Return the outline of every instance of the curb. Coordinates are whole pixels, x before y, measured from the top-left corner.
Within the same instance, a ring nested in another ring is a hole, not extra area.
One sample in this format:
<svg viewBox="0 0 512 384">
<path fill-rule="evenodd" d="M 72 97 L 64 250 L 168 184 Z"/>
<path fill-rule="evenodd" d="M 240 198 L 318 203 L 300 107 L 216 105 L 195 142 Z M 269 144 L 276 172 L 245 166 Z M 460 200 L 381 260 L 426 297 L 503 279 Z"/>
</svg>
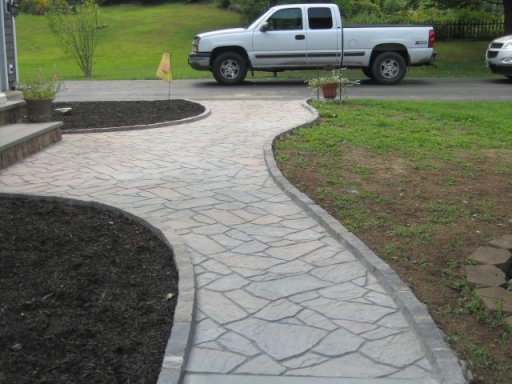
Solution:
<svg viewBox="0 0 512 384">
<path fill-rule="evenodd" d="M 183 119 L 144 125 L 123 126 L 115 127 L 96 128 L 84 129 L 78 129 L 62 130 L 62 134 L 72 134 L 95 133 L 113 132 L 122 131 L 141 130 L 158 128 L 168 126 L 172 126 L 184 124 L 194 122 L 203 119 L 207 117 L 211 114 L 211 110 L 205 107 L 204 112 L 196 116 L 189 117 Z M 200 104 L 195 102 L 193 103 Z"/>
<path fill-rule="evenodd" d="M 37 201 L 38 200 L 62 203 L 68 205 L 92 207 L 110 211 L 124 216 L 142 225 L 161 240 L 171 249 L 178 274 L 178 295 L 175 309 L 171 334 L 167 342 L 162 365 L 157 384 L 177 384 L 181 382 L 186 362 L 186 357 L 190 347 L 191 334 L 195 303 L 195 282 L 192 264 L 185 245 L 174 231 L 162 223 L 150 223 L 141 217 L 117 207 L 97 202 L 63 197 L 10 193 L 0 193 L 0 197 L 22 197 Z"/>
<path fill-rule="evenodd" d="M 427 358 L 435 370 L 441 383 L 452 384 L 464 384 L 468 383 L 456 357 L 444 341 L 444 336 L 431 317 L 424 304 L 420 303 L 408 286 L 404 283 L 389 265 L 382 260 L 360 240 L 333 217 L 307 196 L 298 190 L 283 176 L 276 163 L 273 153 L 274 144 L 278 139 L 283 138 L 301 128 L 317 125 L 320 120 L 318 112 L 305 101 L 302 106 L 311 112 L 312 116 L 311 121 L 281 133 L 272 139 L 267 140 L 264 145 L 264 156 L 269 172 L 274 180 L 287 196 L 308 213 L 332 236 L 355 255 L 378 280 L 395 301 L 415 331 L 419 338 Z"/>
</svg>

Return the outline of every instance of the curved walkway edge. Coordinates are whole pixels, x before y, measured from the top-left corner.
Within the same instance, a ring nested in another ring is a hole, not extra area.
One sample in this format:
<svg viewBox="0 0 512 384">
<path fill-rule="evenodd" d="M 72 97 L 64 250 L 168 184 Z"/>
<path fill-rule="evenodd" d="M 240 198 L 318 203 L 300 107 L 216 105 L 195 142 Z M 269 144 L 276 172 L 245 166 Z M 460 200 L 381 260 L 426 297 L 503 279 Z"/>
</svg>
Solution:
<svg viewBox="0 0 512 384">
<path fill-rule="evenodd" d="M 399 306 L 415 330 L 431 364 L 436 369 L 442 383 L 453 384 L 464 384 L 468 382 L 460 365 L 451 350 L 444 341 L 444 336 L 431 317 L 425 305 L 420 303 L 408 286 L 403 282 L 392 268 L 380 258 L 356 236 L 350 232 L 338 221 L 306 195 L 293 186 L 282 174 L 276 163 L 273 153 L 274 143 L 278 140 L 302 128 L 319 124 L 318 112 L 305 101 L 302 105 L 315 116 L 311 122 L 298 126 L 280 134 L 265 143 L 264 148 L 264 156 L 270 174 L 285 194 L 306 211 L 337 240 L 349 249 L 362 261 L 369 271 L 375 274 L 379 281 Z"/>
<path fill-rule="evenodd" d="M 11 193 L 0 193 L 0 197 L 22 197 L 37 200 L 56 202 L 69 205 L 93 207 L 118 213 L 144 226 L 169 247 L 172 251 L 175 264 L 179 276 L 178 283 L 178 293 L 177 302 L 174 313 L 172 332 L 167 342 L 161 370 L 156 384 L 166 384 L 179 383 L 183 375 L 186 355 L 190 344 L 193 314 L 195 303 L 195 286 L 193 268 L 185 246 L 178 235 L 170 228 L 162 223 L 150 222 L 136 215 L 114 206 L 92 201 L 73 199 L 64 197 Z"/>
<path fill-rule="evenodd" d="M 123 131 L 136 130 L 151 129 L 169 126 L 179 125 L 194 122 L 201 120 L 207 117 L 211 114 L 211 110 L 205 107 L 205 111 L 198 115 L 178 120 L 141 125 L 110 127 L 99 128 L 79 129 L 65 130 L 61 133 L 68 134 L 97 133 Z"/>
</svg>

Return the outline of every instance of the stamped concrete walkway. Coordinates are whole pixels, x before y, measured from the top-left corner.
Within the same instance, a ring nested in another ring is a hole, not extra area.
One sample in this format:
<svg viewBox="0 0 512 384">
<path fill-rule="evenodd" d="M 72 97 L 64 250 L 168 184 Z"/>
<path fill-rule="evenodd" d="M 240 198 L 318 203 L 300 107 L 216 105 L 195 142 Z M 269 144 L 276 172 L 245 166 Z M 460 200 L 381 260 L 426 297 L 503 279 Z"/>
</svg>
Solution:
<svg viewBox="0 0 512 384">
<path fill-rule="evenodd" d="M 398 305 L 388 290 L 351 251 L 281 190 L 269 173 L 264 157 L 263 145 L 281 132 L 313 120 L 314 114 L 299 101 L 208 101 L 203 104 L 212 111 L 206 119 L 183 125 L 136 131 L 65 135 L 62 142 L 7 169 L 0 172 L 0 192 L 69 197 L 111 205 L 141 217 L 157 227 L 165 226 L 172 229 L 185 245 L 194 267 L 197 292 L 192 341 L 183 382 L 188 384 L 243 383 L 463 383 L 459 367 L 438 358 L 444 355 L 450 363 L 456 360 L 436 334 L 434 342 L 423 339 L 425 333 L 415 321 L 425 313 L 404 315 L 403 307 Z"/>
</svg>

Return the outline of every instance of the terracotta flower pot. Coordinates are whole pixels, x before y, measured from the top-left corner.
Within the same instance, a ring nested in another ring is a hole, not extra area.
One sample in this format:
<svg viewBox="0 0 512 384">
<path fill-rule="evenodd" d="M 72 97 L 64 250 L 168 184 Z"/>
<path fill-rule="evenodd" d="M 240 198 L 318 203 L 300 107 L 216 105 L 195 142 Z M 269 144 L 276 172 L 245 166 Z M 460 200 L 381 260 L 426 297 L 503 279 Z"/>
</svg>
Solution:
<svg viewBox="0 0 512 384">
<path fill-rule="evenodd" d="M 322 85 L 322 89 L 323 97 L 329 99 L 335 98 L 337 94 L 337 92 L 338 84 L 334 83 L 330 83 L 332 84 L 326 84 Z"/>
<path fill-rule="evenodd" d="M 53 99 L 49 99 L 45 100 L 26 100 L 27 116 L 28 121 L 33 123 L 42 122 L 48 122 L 52 120 L 52 107 Z"/>
</svg>

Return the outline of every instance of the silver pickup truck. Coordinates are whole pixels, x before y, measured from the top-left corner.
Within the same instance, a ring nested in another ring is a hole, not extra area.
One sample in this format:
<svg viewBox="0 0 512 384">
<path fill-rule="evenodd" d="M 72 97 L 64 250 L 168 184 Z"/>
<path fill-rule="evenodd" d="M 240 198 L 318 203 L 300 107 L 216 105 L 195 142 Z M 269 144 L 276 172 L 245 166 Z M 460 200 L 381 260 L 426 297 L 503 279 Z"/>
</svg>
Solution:
<svg viewBox="0 0 512 384">
<path fill-rule="evenodd" d="M 361 68 L 365 75 L 382 84 L 399 84 L 404 77 L 408 66 L 431 65 L 437 56 L 432 49 L 435 41 L 435 32 L 432 26 L 398 25 L 354 26 L 342 27 L 342 18 L 337 4 L 306 4 L 284 5 L 271 8 L 248 27 L 221 30 L 198 34 L 193 41 L 193 48 L 189 56 L 189 63 L 193 69 L 211 71 L 218 82 L 227 85 L 240 84 L 245 78 L 248 70 L 259 71 L 280 72 L 286 70 L 298 70 L 324 68 Z"/>
</svg>

